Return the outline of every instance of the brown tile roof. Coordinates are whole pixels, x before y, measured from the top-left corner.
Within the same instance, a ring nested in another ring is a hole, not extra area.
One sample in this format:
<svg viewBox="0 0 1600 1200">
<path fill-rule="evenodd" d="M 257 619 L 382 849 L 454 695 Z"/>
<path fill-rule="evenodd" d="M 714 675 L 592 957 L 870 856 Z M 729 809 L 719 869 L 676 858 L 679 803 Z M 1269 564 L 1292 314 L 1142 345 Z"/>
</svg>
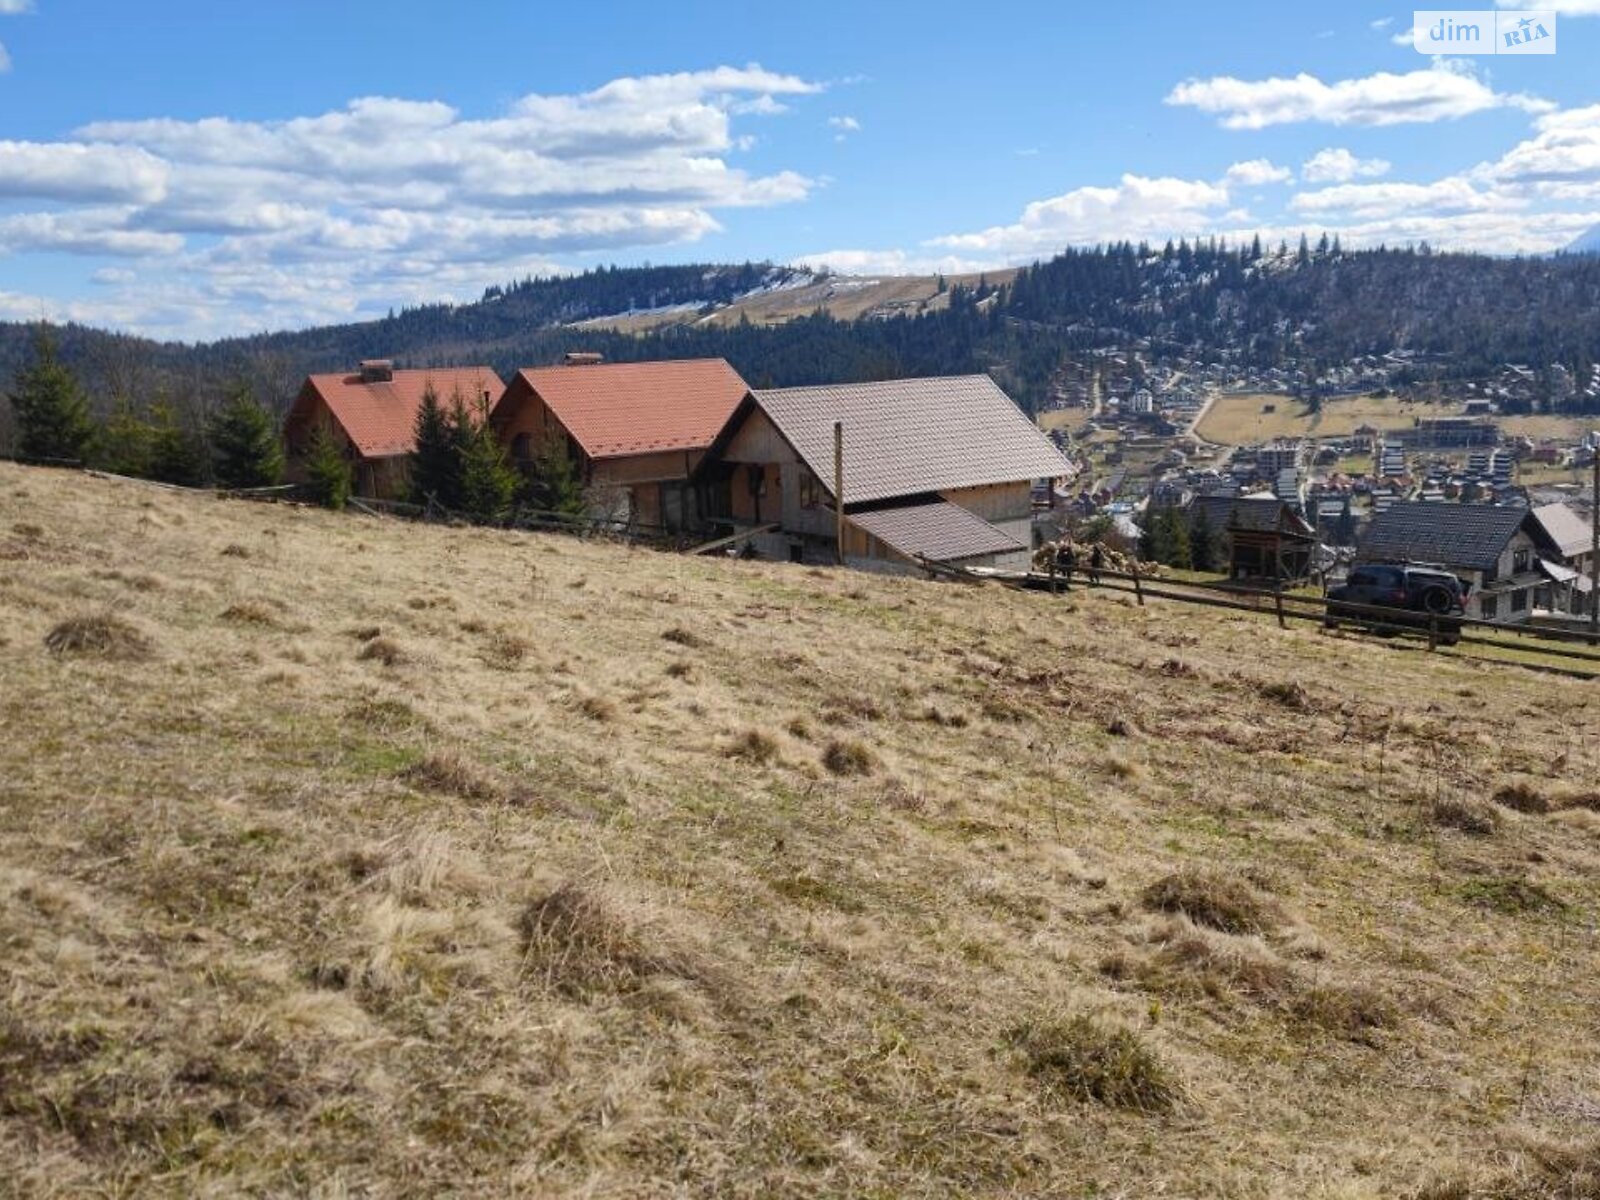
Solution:
<svg viewBox="0 0 1600 1200">
<path fill-rule="evenodd" d="M 846 513 L 846 520 L 909 558 L 921 556 L 937 562 L 947 562 L 980 556 L 1026 550 L 1023 544 L 964 508 L 944 501 L 933 501 Z"/>
<path fill-rule="evenodd" d="M 964 487 L 1071 475 L 1072 467 L 1050 442 L 986 374 L 841 385 L 760 390 L 751 394 L 817 477 L 831 492 L 833 476 L 833 424 L 844 421 L 845 503 L 850 504 Z"/>
<path fill-rule="evenodd" d="M 290 416 L 291 421 L 301 414 L 308 388 L 321 398 L 362 456 L 376 458 L 410 453 L 414 447 L 414 423 L 425 391 L 430 382 L 442 404 L 449 406 L 458 392 L 471 408 L 488 392 L 490 408 L 500 401 L 505 385 L 487 365 L 456 368 L 396 370 L 389 381 L 363 382 L 360 373 L 310 375 Z"/>
<path fill-rule="evenodd" d="M 749 387 L 725 360 L 719 358 L 536 368 L 519 371 L 519 380 L 534 391 L 592 460 L 675 450 L 697 450 L 709 447 L 746 394 Z"/>
</svg>

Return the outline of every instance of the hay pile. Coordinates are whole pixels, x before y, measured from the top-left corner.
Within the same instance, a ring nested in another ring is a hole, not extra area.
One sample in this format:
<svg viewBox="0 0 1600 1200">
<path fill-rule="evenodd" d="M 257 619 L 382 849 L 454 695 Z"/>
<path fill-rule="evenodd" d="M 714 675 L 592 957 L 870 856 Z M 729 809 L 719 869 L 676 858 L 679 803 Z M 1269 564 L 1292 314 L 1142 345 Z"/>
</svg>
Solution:
<svg viewBox="0 0 1600 1200">
<path fill-rule="evenodd" d="M 1034 553 L 1032 561 L 1035 571 L 1047 572 L 1053 559 L 1064 549 L 1071 546 L 1076 558 L 1075 570 L 1084 571 L 1088 569 L 1093 543 L 1076 542 L 1069 537 L 1056 542 L 1045 542 Z M 1144 577 L 1154 577 L 1160 575 L 1160 565 L 1152 561 L 1140 561 L 1124 554 L 1108 545 L 1103 545 L 1103 570 L 1128 574 L 1138 574 Z"/>
</svg>

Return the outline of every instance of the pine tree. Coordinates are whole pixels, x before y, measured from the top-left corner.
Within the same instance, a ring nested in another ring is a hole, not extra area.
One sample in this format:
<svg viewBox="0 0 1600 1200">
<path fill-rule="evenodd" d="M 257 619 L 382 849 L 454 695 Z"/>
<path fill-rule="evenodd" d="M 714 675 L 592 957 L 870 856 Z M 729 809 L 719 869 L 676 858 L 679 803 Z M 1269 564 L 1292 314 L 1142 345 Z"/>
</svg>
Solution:
<svg viewBox="0 0 1600 1200">
<path fill-rule="evenodd" d="M 270 415 L 256 400 L 247 384 L 236 388 L 219 413 L 212 426 L 211 435 L 215 478 L 221 486 L 232 488 L 270 487 L 280 481 L 284 464 L 283 454 L 276 424 Z"/>
<path fill-rule="evenodd" d="M 182 423 L 174 405 L 163 397 L 152 404 L 150 412 L 150 447 L 147 473 L 150 477 L 164 482 L 191 487 L 204 485 L 207 478 L 207 456 L 204 442 Z"/>
<path fill-rule="evenodd" d="M 353 485 L 353 475 L 350 465 L 325 424 L 318 424 L 313 431 L 307 449 L 305 463 L 308 491 L 315 502 L 336 510 L 343 509 L 348 501 Z"/>
<path fill-rule="evenodd" d="M 414 425 L 414 448 L 410 457 L 410 486 L 413 502 L 425 505 L 431 500 L 451 508 L 459 495 L 460 466 L 451 419 L 430 383 L 425 388 Z"/>
<path fill-rule="evenodd" d="M 87 457 L 95 431 L 89 415 L 87 400 L 72 373 L 57 360 L 54 340 L 47 329 L 41 325 L 34 340 L 34 362 L 16 374 L 15 389 L 9 396 L 17 426 L 17 450 L 23 458 L 80 463 Z"/>
<path fill-rule="evenodd" d="M 1193 565 L 1190 531 L 1186 518 L 1175 508 L 1167 508 L 1164 514 L 1168 529 L 1167 538 L 1170 545 L 1168 563 L 1173 566 L 1182 569 L 1191 569 Z"/>
<path fill-rule="evenodd" d="M 471 519 L 484 523 L 493 523 L 502 520 L 517 491 L 518 479 L 515 471 L 507 460 L 504 449 L 488 422 L 486 411 L 480 411 L 478 420 L 472 424 L 470 437 L 461 455 L 461 509 Z"/>
</svg>

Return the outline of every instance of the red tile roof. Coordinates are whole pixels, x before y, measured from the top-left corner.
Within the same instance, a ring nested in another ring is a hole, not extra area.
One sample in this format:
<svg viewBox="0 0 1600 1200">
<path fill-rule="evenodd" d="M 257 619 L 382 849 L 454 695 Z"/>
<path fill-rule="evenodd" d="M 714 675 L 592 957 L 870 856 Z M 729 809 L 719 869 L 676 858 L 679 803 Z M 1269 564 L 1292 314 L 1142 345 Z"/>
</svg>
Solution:
<svg viewBox="0 0 1600 1200">
<path fill-rule="evenodd" d="M 720 358 L 535 368 L 519 371 L 519 380 L 535 392 L 592 460 L 667 451 L 709 448 L 747 392 L 749 387 L 726 361 Z M 522 391 L 514 381 L 512 394 Z"/>
<path fill-rule="evenodd" d="M 424 393 L 430 382 L 441 403 L 449 407 L 458 393 L 472 410 L 487 392 L 490 409 L 499 402 L 506 388 L 497 375 L 487 366 L 393 371 L 391 381 L 364 382 L 360 373 L 310 375 L 289 418 L 293 422 L 310 390 L 320 397 L 363 457 L 376 458 L 410 453 L 414 447 L 414 424 Z"/>
</svg>

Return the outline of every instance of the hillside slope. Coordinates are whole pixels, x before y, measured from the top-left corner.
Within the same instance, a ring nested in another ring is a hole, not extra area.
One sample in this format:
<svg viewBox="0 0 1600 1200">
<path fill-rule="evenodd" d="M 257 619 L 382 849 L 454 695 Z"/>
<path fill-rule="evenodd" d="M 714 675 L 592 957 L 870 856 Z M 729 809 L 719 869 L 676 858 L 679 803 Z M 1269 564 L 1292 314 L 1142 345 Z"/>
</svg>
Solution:
<svg viewBox="0 0 1600 1200">
<path fill-rule="evenodd" d="M 8 979 L 0 1005 L 0 1193 L 26 1195 L 418 1194 L 840 1196 L 1592 1196 L 1596 1152 L 1600 798 L 1577 789 L 1600 765 L 1593 686 L 1173 606 L 1138 609 L 1107 593 L 1050 598 L 783 566 L 698 560 L 532 535 L 416 527 L 0 465 L 0 933 Z"/>
</svg>

